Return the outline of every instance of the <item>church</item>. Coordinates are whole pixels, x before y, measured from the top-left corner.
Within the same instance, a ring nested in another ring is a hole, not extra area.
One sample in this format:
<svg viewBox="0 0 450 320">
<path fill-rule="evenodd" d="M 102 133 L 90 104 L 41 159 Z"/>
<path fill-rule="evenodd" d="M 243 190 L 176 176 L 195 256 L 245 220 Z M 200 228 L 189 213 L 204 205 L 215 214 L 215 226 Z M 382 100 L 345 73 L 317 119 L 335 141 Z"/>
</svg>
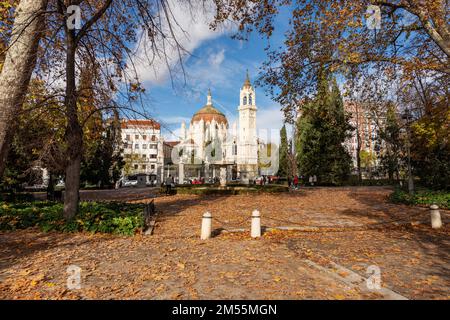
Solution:
<svg viewBox="0 0 450 320">
<path fill-rule="evenodd" d="M 247 76 L 240 90 L 238 111 L 239 115 L 238 122 L 230 125 L 226 116 L 213 105 L 211 91 L 208 91 L 206 104 L 194 114 L 188 127 L 184 121 L 181 125 L 181 143 L 176 146 L 172 152 L 172 159 L 174 163 L 179 165 L 178 175 L 181 184 L 188 177 L 202 177 L 206 180 L 217 179 L 220 171 L 220 176 L 223 180 L 226 173 L 226 181 L 240 179 L 244 184 L 258 177 L 258 142 L 256 124 L 257 111 L 255 90 L 251 83 L 247 71 Z"/>
</svg>

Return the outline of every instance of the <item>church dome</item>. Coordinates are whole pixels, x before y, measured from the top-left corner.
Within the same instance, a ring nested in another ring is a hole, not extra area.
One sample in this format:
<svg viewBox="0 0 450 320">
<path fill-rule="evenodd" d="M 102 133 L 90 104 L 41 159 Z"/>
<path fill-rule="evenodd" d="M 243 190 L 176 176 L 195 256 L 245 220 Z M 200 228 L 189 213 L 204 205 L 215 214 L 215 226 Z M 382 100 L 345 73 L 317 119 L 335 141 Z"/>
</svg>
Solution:
<svg viewBox="0 0 450 320">
<path fill-rule="evenodd" d="M 218 110 L 212 105 L 212 101 L 210 91 L 208 94 L 208 100 L 206 105 L 198 111 L 196 112 L 192 118 L 191 123 L 198 122 L 202 120 L 206 123 L 211 122 L 214 120 L 218 123 L 220 124 L 222 123 L 228 126 L 228 122 L 224 114 Z"/>
</svg>

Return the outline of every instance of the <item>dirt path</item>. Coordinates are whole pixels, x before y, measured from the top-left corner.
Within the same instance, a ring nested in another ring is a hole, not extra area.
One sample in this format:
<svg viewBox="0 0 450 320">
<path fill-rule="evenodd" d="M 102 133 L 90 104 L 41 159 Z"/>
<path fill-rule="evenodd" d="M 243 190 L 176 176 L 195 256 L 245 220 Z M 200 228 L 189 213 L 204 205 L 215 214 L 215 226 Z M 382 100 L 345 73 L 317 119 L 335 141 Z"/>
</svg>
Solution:
<svg viewBox="0 0 450 320">
<path fill-rule="evenodd" d="M 222 233 L 207 241 L 200 241 L 198 237 L 202 212 L 207 210 L 225 224 L 249 228 L 248 217 L 253 209 L 260 209 L 264 224 L 270 226 L 280 225 L 279 221 L 264 219 L 270 217 L 303 225 L 338 226 L 350 227 L 358 224 L 387 222 L 400 219 L 414 221 L 427 218 L 427 212 L 420 208 L 392 205 L 386 202 L 388 190 L 380 188 L 351 188 L 329 189 L 308 189 L 294 194 L 220 197 L 178 196 L 155 199 L 160 216 L 153 236 L 120 237 L 105 235 L 45 233 L 30 230 L 0 233 L 0 299 L 112 299 L 116 298 L 143 299 L 382 299 L 383 295 L 346 280 L 352 271 L 365 278 L 368 266 L 377 266 L 381 272 L 382 286 L 410 299 L 450 299 L 450 282 L 449 260 L 450 230 L 447 225 L 438 232 L 425 225 L 386 226 L 378 229 L 361 231 L 347 230 L 337 232 L 324 229 L 314 232 L 273 231 L 265 233 L 261 239 L 251 240 L 248 233 Z M 68 290 L 66 270 L 71 264 L 81 267 L 81 290 Z M 216 219 L 213 227 L 219 229 L 225 227 Z M 345 269 L 336 269 L 334 263 Z"/>
</svg>

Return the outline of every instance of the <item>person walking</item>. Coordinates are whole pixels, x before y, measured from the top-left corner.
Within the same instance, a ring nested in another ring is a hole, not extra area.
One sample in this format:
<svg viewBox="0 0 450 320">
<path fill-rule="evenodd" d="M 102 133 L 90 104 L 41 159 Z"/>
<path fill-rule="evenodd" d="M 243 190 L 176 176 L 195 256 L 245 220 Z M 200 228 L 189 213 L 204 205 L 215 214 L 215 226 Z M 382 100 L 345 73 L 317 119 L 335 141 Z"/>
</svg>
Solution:
<svg viewBox="0 0 450 320">
<path fill-rule="evenodd" d="M 295 175 L 293 181 L 295 191 L 296 189 L 297 191 L 298 187 L 299 180 L 297 175 Z"/>
<path fill-rule="evenodd" d="M 170 195 L 171 191 L 172 185 L 174 182 L 173 178 L 169 173 L 169 175 L 166 179 L 165 184 L 166 190 L 165 194 L 168 195 Z"/>
</svg>

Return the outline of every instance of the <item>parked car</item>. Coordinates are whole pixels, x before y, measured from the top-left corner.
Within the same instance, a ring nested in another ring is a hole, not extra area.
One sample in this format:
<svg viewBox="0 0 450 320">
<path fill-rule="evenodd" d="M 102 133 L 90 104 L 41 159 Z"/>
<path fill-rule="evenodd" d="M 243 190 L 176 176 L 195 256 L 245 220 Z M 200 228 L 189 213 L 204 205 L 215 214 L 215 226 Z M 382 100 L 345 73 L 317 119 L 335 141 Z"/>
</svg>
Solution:
<svg viewBox="0 0 450 320">
<path fill-rule="evenodd" d="M 55 186 L 57 188 L 65 188 L 65 184 L 64 180 L 59 180 Z"/>
<path fill-rule="evenodd" d="M 255 178 L 255 184 L 260 185 L 262 185 L 264 180 L 265 179 L 261 176 L 259 176 Z"/>
<path fill-rule="evenodd" d="M 192 184 L 197 185 L 202 184 L 202 183 L 201 179 L 194 179 L 193 181 L 192 179 Z"/>
<path fill-rule="evenodd" d="M 124 187 L 130 187 L 137 186 L 138 184 L 138 180 L 137 176 L 130 176 L 122 178 L 121 182 L 121 186 Z"/>
<path fill-rule="evenodd" d="M 136 180 L 126 180 L 125 182 L 124 180 L 123 186 L 126 187 L 136 186 L 138 183 L 138 181 Z"/>
</svg>

